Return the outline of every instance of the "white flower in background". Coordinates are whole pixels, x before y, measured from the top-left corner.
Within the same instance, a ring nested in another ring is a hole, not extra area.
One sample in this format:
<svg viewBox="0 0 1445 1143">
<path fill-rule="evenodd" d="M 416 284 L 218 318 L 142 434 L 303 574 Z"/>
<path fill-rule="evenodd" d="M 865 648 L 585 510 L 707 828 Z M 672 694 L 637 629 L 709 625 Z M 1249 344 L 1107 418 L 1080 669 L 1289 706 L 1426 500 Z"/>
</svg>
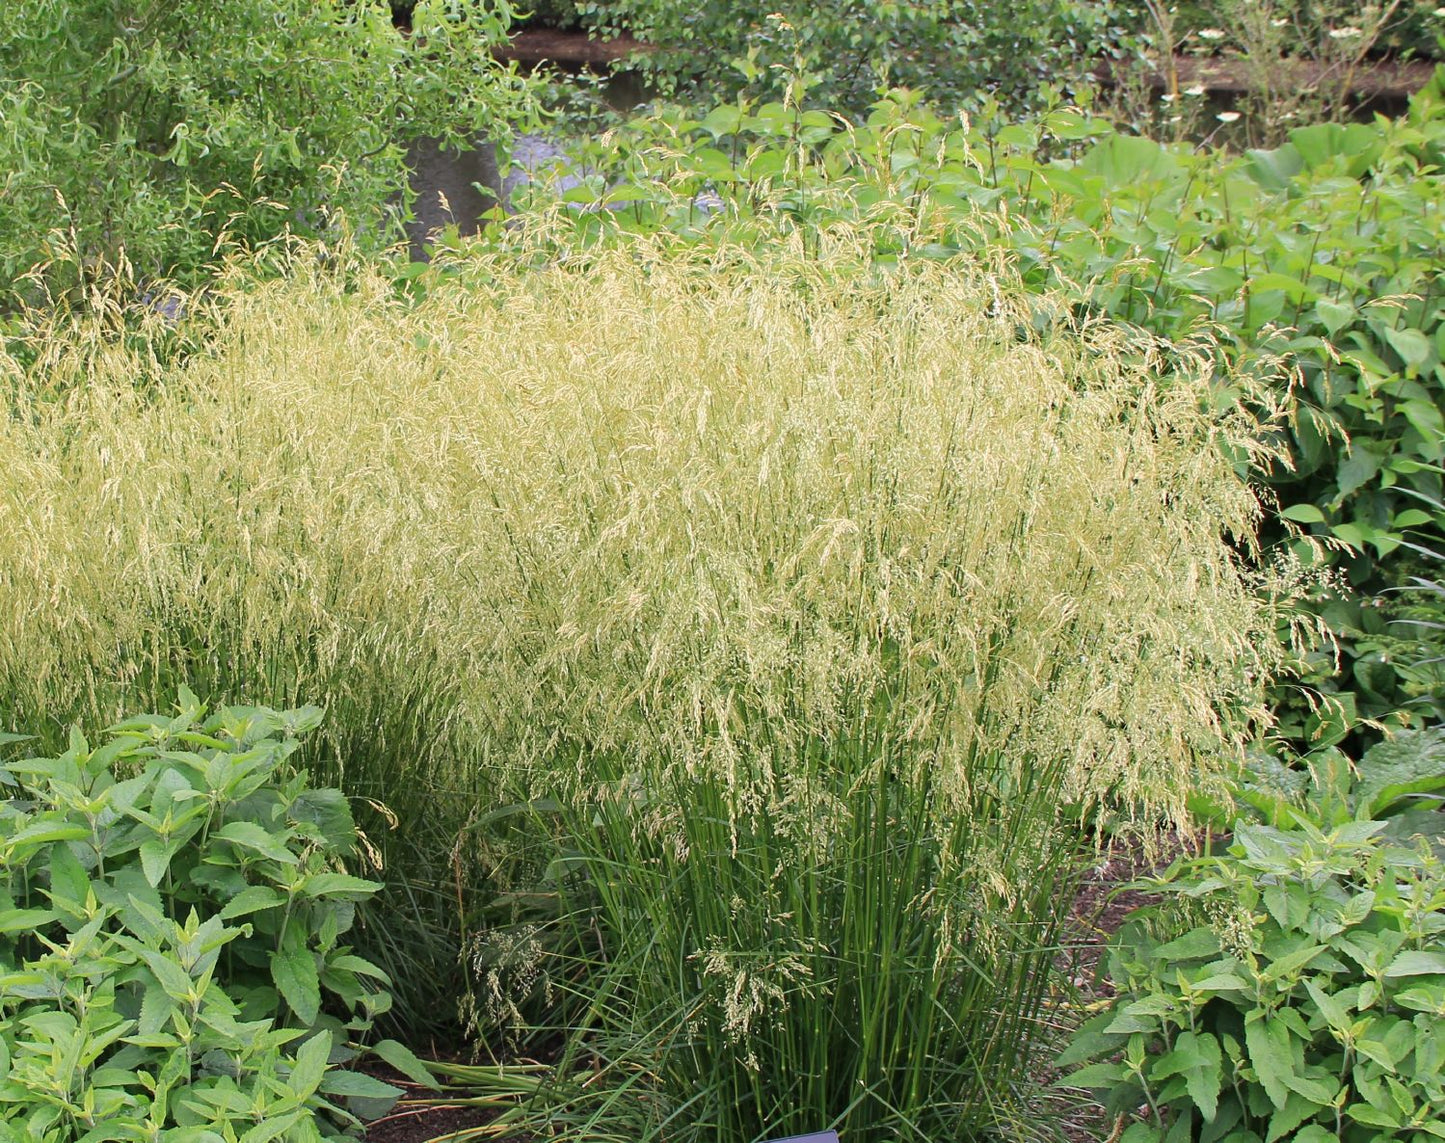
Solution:
<svg viewBox="0 0 1445 1143">
<path fill-rule="evenodd" d="M 1223 30 L 1216 28 L 1206 28 L 1198 31 L 1199 38 L 1212 41 L 1224 39 L 1227 35 Z"/>
<path fill-rule="evenodd" d="M 1289 20 L 1285 18 L 1275 18 L 1270 20 L 1271 27 L 1278 29 L 1286 26 L 1289 24 Z"/>
<path fill-rule="evenodd" d="M 1339 40 L 1345 40 L 1357 38 L 1362 35 L 1361 29 L 1351 26 L 1347 26 L 1342 28 L 1332 29 L 1328 32 L 1330 39 Z"/>
<path fill-rule="evenodd" d="M 1196 84 L 1184 90 L 1183 94 L 1193 97 L 1203 96 L 1205 90 L 1204 85 Z"/>
<path fill-rule="evenodd" d="M 1166 93 L 1160 96 L 1161 102 L 1168 104 L 1172 103 L 1179 97 L 1174 93 Z"/>
<path fill-rule="evenodd" d="M 1216 114 L 1216 119 L 1225 124 L 1233 123 L 1241 118 L 1241 113 L 1234 111 L 1223 111 Z"/>
</svg>

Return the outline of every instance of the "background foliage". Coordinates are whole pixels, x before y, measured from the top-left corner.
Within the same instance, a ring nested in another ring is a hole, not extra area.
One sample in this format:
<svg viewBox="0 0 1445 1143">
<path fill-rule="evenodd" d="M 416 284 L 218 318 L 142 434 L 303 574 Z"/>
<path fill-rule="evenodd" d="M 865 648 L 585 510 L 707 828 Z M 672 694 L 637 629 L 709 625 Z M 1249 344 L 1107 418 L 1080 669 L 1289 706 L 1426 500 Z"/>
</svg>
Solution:
<svg viewBox="0 0 1445 1143">
<path fill-rule="evenodd" d="M 1017 110 L 1031 105 L 1044 85 L 1076 90 L 1100 61 L 1125 59 L 1137 46 L 1118 6 L 1114 2 L 1085 4 L 1067 0 L 1031 0 L 1019 5 L 990 0 L 940 0 L 919 4 L 869 0 L 830 0 L 825 4 L 709 6 L 674 0 L 579 0 L 574 9 L 583 26 L 603 36 L 626 30 L 662 50 L 637 56 L 633 61 L 665 95 L 705 95 L 709 99 L 741 90 L 762 98 L 776 98 L 795 75 L 810 103 L 860 115 L 880 90 L 890 86 L 919 87 L 942 106 L 974 105 L 991 94 Z"/>
<path fill-rule="evenodd" d="M 490 48 L 504 36 L 512 12 L 505 0 L 420 0 L 409 37 L 393 26 L 389 5 L 375 0 L 315 3 L 304 0 L 242 0 L 222 5 L 203 0 L 14 0 L 0 29 L 0 308 L 45 291 L 63 292 L 106 265 L 126 257 L 143 283 L 166 275 L 188 279 L 215 260 L 218 245 L 262 243 L 285 232 L 329 234 L 335 215 L 345 212 L 360 240 L 378 244 L 388 233 L 389 202 L 405 199 L 404 144 L 420 134 L 465 141 L 498 128 L 517 108 L 520 80 L 495 63 Z M 46 268 L 33 284 L 17 280 L 38 264 Z"/>
</svg>

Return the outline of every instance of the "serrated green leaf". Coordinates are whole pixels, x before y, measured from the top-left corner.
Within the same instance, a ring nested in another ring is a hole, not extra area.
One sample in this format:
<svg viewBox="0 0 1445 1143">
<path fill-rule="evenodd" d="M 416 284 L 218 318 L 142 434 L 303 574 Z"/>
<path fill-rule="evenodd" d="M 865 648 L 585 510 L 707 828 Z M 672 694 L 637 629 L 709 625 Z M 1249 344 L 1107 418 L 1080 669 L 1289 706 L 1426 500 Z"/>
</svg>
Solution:
<svg viewBox="0 0 1445 1143">
<path fill-rule="evenodd" d="M 1116 1062 L 1098 1062 L 1079 1069 L 1055 1081 L 1055 1086 L 1085 1089 L 1108 1089 L 1123 1081 L 1128 1074 L 1123 1064 Z"/>
<path fill-rule="evenodd" d="M 353 954 L 341 954 L 328 959 L 327 963 L 328 967 L 351 972 L 378 980 L 389 987 L 391 983 L 391 979 L 387 973 L 370 962 Z"/>
<path fill-rule="evenodd" d="M 355 900 L 365 899 L 373 895 L 383 887 L 380 883 L 340 873 L 319 873 L 307 877 L 303 884 L 302 891 L 306 896 L 315 897 L 327 896 Z"/>
<path fill-rule="evenodd" d="M 189 1003 L 194 990 L 194 983 L 189 975 L 181 965 L 164 954 L 150 949 L 142 949 L 139 954 L 153 974 L 168 997 L 177 1002 Z"/>
<path fill-rule="evenodd" d="M 1309 945 L 1279 957 L 1263 966 L 1260 977 L 1267 981 L 1276 981 L 1288 978 L 1307 966 L 1327 949 L 1323 945 Z"/>
<path fill-rule="evenodd" d="M 243 890 L 225 904 L 220 913 L 221 919 L 229 919 L 250 914 L 262 910 L 282 906 L 288 899 L 288 895 L 272 886 L 254 885 Z"/>
<path fill-rule="evenodd" d="M 157 887 L 164 878 L 169 867 L 173 854 L 171 847 L 165 842 L 157 838 L 152 838 L 142 843 L 138 850 L 143 873 L 148 883 L 153 887 Z"/>
<path fill-rule="evenodd" d="M 1325 519 L 1324 513 L 1317 505 L 1306 503 L 1297 503 L 1280 510 L 1279 516 L 1298 523 L 1323 523 Z"/>
<path fill-rule="evenodd" d="M 1220 950 L 1219 936 L 1209 927 L 1200 927 L 1176 939 L 1159 946 L 1151 951 L 1151 956 L 1158 959 L 1183 960 L 1218 957 Z"/>
<path fill-rule="evenodd" d="M 254 822 L 234 821 L 228 823 L 211 836 L 216 839 L 225 840 L 283 864 L 296 865 L 299 859 L 284 845 L 284 838 L 273 834 Z"/>
<path fill-rule="evenodd" d="M 292 1069 L 288 1085 L 296 1099 L 303 1102 L 318 1090 L 327 1070 L 332 1044 L 331 1032 L 321 1031 L 303 1043 L 297 1053 L 295 1065 Z"/>
<path fill-rule="evenodd" d="M 41 928 L 53 922 L 58 918 L 54 910 L 24 909 L 0 909 L 0 933 L 28 931 Z"/>
<path fill-rule="evenodd" d="M 1445 954 L 1432 952 L 1408 950 L 1400 953 L 1388 964 L 1383 975 L 1387 978 L 1394 978 L 1421 975 L 1445 974 Z"/>
<path fill-rule="evenodd" d="M 1295 1092 L 1290 1092 L 1284 1107 L 1276 1111 L 1271 1115 L 1264 1143 L 1273 1143 L 1294 1131 L 1304 1122 L 1319 1112 L 1321 1106 Z"/>
<path fill-rule="evenodd" d="M 241 1136 L 240 1143 L 268 1143 L 285 1135 L 306 1115 L 311 1114 L 304 1109 L 296 1109 L 287 1113 L 270 1115 L 261 1123 L 253 1127 Z"/>
<path fill-rule="evenodd" d="M 1294 1062 L 1290 1045 L 1291 1039 L 1289 1031 L 1283 1024 L 1267 1020 L 1261 1014 L 1260 1018 L 1246 1020 L 1245 1039 L 1250 1063 L 1267 1095 L 1277 1110 L 1285 1108 L 1289 1095 L 1289 1089 L 1284 1082 L 1285 1078 L 1293 1073 Z"/>
<path fill-rule="evenodd" d="M 309 1027 L 315 1023 L 319 1011 L 321 994 L 315 956 L 309 949 L 283 950 L 272 953 L 270 961 L 271 975 L 280 993 L 302 1024 Z"/>
</svg>

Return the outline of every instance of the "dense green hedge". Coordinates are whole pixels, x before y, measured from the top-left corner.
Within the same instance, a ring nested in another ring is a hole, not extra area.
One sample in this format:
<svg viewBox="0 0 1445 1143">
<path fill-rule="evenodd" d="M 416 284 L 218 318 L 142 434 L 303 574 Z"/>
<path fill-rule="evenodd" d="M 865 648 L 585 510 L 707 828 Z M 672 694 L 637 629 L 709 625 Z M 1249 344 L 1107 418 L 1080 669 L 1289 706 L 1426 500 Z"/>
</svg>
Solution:
<svg viewBox="0 0 1445 1143">
<path fill-rule="evenodd" d="M 892 85 L 922 88 L 943 105 L 972 104 L 991 94 L 1018 108 L 1033 105 L 1045 84 L 1077 89 L 1100 61 L 1134 51 L 1133 31 L 1139 24 L 1114 1 L 1081 4 L 1075 0 L 948 0 L 925 4 L 896 3 L 891 0 L 833 0 L 825 4 L 782 3 L 698 4 L 688 0 L 580 0 L 548 6 L 556 20 L 572 10 L 583 26 L 604 36 L 626 30 L 661 49 L 634 62 L 667 94 L 690 93 L 710 100 L 742 89 L 766 97 L 780 95 L 792 77 L 800 79 L 812 103 L 861 112 L 880 90 Z"/>
</svg>

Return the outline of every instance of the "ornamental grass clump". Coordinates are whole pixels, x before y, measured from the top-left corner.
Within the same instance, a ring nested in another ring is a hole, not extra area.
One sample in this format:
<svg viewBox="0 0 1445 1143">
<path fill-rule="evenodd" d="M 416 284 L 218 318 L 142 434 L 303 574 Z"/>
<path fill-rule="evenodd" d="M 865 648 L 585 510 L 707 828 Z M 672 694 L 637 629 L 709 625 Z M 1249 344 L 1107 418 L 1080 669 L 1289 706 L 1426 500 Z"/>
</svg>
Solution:
<svg viewBox="0 0 1445 1143">
<path fill-rule="evenodd" d="M 456 854 L 459 893 L 482 879 L 457 831 L 502 803 L 560 805 L 538 836 L 564 835 L 564 901 L 576 960 L 550 967 L 569 1027 L 561 1075 L 585 1058 L 594 1071 L 585 1093 L 559 1087 L 553 1128 L 745 1140 L 838 1123 L 855 1139 L 977 1136 L 1006 1122 L 1038 1032 L 1079 840 L 1072 825 L 1100 805 L 1140 821 L 1181 816 L 1186 793 L 1236 754 L 1279 659 L 1278 606 L 1241 565 L 1260 511 L 1230 459 L 1251 446 L 1247 417 L 1211 413 L 1194 364 L 1102 324 L 1075 327 L 1038 298 L 1027 307 L 962 263 L 869 271 L 846 240 L 825 238 L 821 250 L 689 255 L 645 243 L 519 271 L 497 258 L 457 266 L 408 304 L 378 277 L 298 262 L 290 280 L 229 291 L 208 347 L 136 390 L 125 353 L 56 354 L 12 382 L 12 414 L 0 429 L 0 696 L 16 722 L 33 724 L 41 710 L 107 710 L 175 677 L 280 705 L 302 694 L 329 706 L 347 790 L 387 800 L 412 832 L 410 860 Z"/>
</svg>

